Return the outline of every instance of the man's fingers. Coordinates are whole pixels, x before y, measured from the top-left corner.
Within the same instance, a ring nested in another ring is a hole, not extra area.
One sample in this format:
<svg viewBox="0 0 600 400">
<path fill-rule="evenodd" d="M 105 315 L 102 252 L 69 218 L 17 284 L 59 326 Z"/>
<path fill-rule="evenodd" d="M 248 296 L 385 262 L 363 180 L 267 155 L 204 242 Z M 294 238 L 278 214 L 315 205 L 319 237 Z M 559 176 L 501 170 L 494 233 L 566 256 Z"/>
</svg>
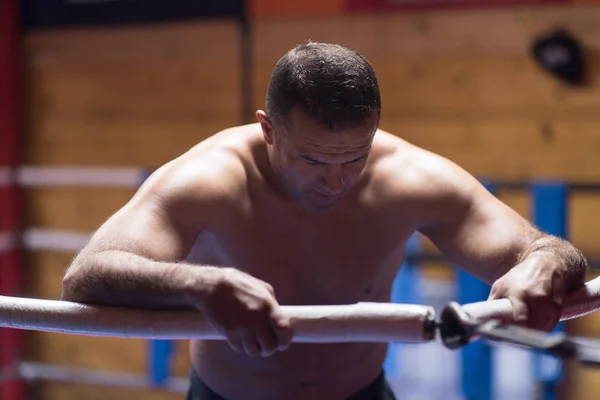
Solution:
<svg viewBox="0 0 600 400">
<path fill-rule="evenodd" d="M 236 352 L 240 352 L 244 350 L 243 349 L 242 341 L 238 333 L 230 333 L 226 335 L 226 336 L 228 343 L 232 350 Z"/>
<path fill-rule="evenodd" d="M 498 299 L 494 290 L 491 290 L 487 300 L 488 301 L 494 300 Z"/>
<path fill-rule="evenodd" d="M 260 355 L 261 351 L 259 345 L 253 332 L 245 331 L 240 335 L 244 352 L 249 356 L 254 357 Z"/>
<path fill-rule="evenodd" d="M 555 273 L 552 277 L 552 286 L 551 290 L 553 302 L 558 306 L 562 306 L 564 299 L 566 290 L 564 280 L 559 274 Z"/>
<path fill-rule="evenodd" d="M 541 329 L 547 332 L 552 332 L 560 320 L 561 312 L 561 307 L 557 305 L 556 306 L 549 310 L 549 315 L 547 319 L 546 318 L 546 323 L 544 327 Z"/>
<path fill-rule="evenodd" d="M 256 333 L 256 340 L 260 347 L 262 357 L 267 357 L 272 355 L 276 352 L 278 348 L 275 335 L 269 326 L 265 328 L 258 330 Z"/>
<path fill-rule="evenodd" d="M 513 317 L 516 324 L 523 324 L 527 322 L 529 317 L 529 308 L 527 304 L 519 299 L 509 298 L 512 304 L 513 310 Z"/>
<path fill-rule="evenodd" d="M 557 324 L 560 320 L 562 313 L 562 308 L 566 294 L 565 280 L 558 274 L 556 272 L 552 277 L 552 286 L 551 290 L 552 302 L 551 311 L 550 309 L 551 316 L 548 320 L 546 325 L 544 328 L 545 331 L 550 332 L 555 328 Z"/>
<path fill-rule="evenodd" d="M 275 293 L 274 289 L 272 285 L 267 283 L 264 283 L 265 287 L 269 293 L 273 298 L 275 297 Z"/>
<path fill-rule="evenodd" d="M 504 290 L 500 289 L 499 290 L 498 281 L 492 285 L 488 298 L 488 302 L 490 300 L 495 300 L 499 299 L 504 298 L 506 294 Z"/>
<path fill-rule="evenodd" d="M 293 330 L 289 318 L 279 311 L 274 311 L 274 312 L 271 318 L 271 327 L 276 339 L 277 345 L 280 351 L 285 351 L 291 345 L 293 337 Z"/>
</svg>

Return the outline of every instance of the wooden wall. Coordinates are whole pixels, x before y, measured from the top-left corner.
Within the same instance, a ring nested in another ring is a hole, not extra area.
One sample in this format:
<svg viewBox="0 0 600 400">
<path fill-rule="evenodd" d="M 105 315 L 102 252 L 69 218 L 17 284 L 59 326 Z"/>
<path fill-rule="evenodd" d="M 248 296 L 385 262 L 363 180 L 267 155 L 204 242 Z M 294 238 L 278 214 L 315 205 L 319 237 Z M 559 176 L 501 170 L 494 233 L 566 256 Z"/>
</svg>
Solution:
<svg viewBox="0 0 600 400">
<path fill-rule="evenodd" d="M 305 39 L 334 42 L 354 47 L 370 60 L 378 73 L 383 99 L 382 128 L 450 158 L 478 176 L 527 179 L 552 177 L 595 181 L 600 180 L 600 164 L 596 156 L 600 143 L 600 119 L 596 110 L 600 105 L 600 88 L 597 84 L 600 7 L 574 6 L 361 15 L 257 20 L 252 34 L 254 107 L 264 108 L 264 95 L 273 64 L 285 51 Z M 25 39 L 28 85 L 27 103 L 29 130 L 26 153 L 26 164 L 41 166 L 114 166 L 156 167 L 220 129 L 240 123 L 239 43 L 234 23 L 219 21 L 139 27 L 59 31 L 30 34 Z M 26 197 L 30 226 L 54 229 L 93 230 L 133 195 L 132 189 L 49 188 L 27 190 Z M 146 366 L 144 342 L 30 333 L 31 351 L 27 358 L 38 361 L 116 371 L 144 373 Z M 587 52 L 594 85 L 580 89 L 566 88 L 539 70 L 527 53 L 533 36 L 557 25 L 565 25 L 581 38 Z M 73 254 L 31 251 L 28 258 L 31 273 L 28 294 L 40 298 L 59 298 L 61 275 Z M 589 254 L 599 255 L 597 210 L 600 206 L 598 195 L 575 195 L 572 202 L 570 228 L 572 240 Z M 104 398 L 110 389 L 60 383 L 45 383 L 39 387 L 38 399 Z M 592 399 L 600 377 L 595 371 L 574 368 L 569 399 Z M 579 333 L 600 336 L 600 317 L 590 316 L 569 325 Z M 529 215 L 526 193 L 502 193 L 502 198 L 524 215 Z M 180 343 L 175 368 L 178 376 L 187 375 L 186 344 Z M 113 391 L 110 398 L 119 399 L 148 393 Z"/>
<path fill-rule="evenodd" d="M 144 27 L 57 31 L 31 34 L 25 38 L 28 86 L 29 131 L 25 158 L 28 165 L 45 166 L 157 167 L 218 130 L 240 122 L 239 45 L 236 25 L 228 21 L 211 22 Z M 133 188 L 33 188 L 26 191 L 28 225 L 42 228 L 90 232 L 132 197 Z M 28 336 L 31 344 L 28 359 L 68 366 L 144 374 L 147 366 L 145 341 L 32 333 Z M 39 251 L 28 254 L 30 273 L 28 294 L 40 298 L 60 298 L 62 274 L 74 254 Z M 167 399 L 181 397 L 131 390 L 110 389 L 62 383 L 43 383 L 37 387 L 36 399 L 127 398 L 132 396 Z M 189 365 L 186 342 L 178 342 L 173 372 L 178 376 L 187 377 Z"/>
</svg>

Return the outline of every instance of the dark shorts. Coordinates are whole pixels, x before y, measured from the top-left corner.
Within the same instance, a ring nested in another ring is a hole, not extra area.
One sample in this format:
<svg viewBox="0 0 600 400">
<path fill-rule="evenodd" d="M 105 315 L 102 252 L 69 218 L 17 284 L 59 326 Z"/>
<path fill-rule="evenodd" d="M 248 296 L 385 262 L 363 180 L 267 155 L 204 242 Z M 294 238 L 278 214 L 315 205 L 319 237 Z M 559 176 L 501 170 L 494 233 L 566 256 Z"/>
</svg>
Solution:
<svg viewBox="0 0 600 400">
<path fill-rule="evenodd" d="M 351 396 L 346 400 L 396 400 L 393 392 L 386 379 L 383 370 L 377 378 L 368 385 Z M 186 400 L 228 400 L 211 390 L 200 378 L 192 368 L 190 379 L 190 386 L 187 395 Z M 331 399 L 335 400 L 339 399 Z"/>
</svg>

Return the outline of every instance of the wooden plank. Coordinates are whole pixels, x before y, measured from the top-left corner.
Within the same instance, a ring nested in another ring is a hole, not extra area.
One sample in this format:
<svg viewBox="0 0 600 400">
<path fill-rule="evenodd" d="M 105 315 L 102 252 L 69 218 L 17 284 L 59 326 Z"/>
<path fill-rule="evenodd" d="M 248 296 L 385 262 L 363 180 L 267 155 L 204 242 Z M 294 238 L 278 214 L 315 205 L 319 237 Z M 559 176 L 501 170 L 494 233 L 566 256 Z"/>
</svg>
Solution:
<svg viewBox="0 0 600 400">
<path fill-rule="evenodd" d="M 598 134 L 598 123 L 592 120 L 570 121 L 551 120 L 539 121 L 535 119 L 525 120 L 488 120 L 458 123 L 451 122 L 402 120 L 391 117 L 381 124 L 383 128 L 417 145 L 449 158 L 476 176 L 483 178 L 508 179 L 525 179 L 546 178 L 597 181 L 600 171 L 600 164 L 596 162 L 597 158 L 596 149 L 600 140 Z"/>
<path fill-rule="evenodd" d="M 232 61 L 237 57 L 236 53 L 238 49 L 237 36 L 237 22 L 230 20 L 217 19 L 187 22 L 155 23 L 156 24 L 98 28 L 73 28 L 65 30 L 47 30 L 28 33 L 24 38 L 25 49 L 28 60 L 41 67 L 62 66 L 73 70 L 77 67 L 69 63 L 75 60 L 85 65 L 94 66 L 104 65 L 108 67 L 117 63 L 121 66 L 139 66 L 151 60 L 163 60 L 167 58 L 174 60 L 201 62 Z"/>
<path fill-rule="evenodd" d="M 248 15 L 254 20 L 256 19 L 290 17 L 296 18 L 299 17 L 311 17 L 329 15 L 337 15 L 343 13 L 345 6 L 345 0 L 306 0 L 302 2 L 283 2 L 275 0 L 249 0 L 247 3 Z"/>
<path fill-rule="evenodd" d="M 502 54 L 436 58 L 426 57 L 414 60 L 405 59 L 396 54 L 371 60 L 381 82 L 382 100 L 385 114 L 400 118 L 458 120 L 475 120 L 484 118 L 502 120 L 506 118 L 518 119 L 547 118 L 551 117 L 569 120 L 584 117 L 598 121 L 594 110 L 600 103 L 598 99 L 599 88 L 593 86 L 586 90 L 577 90 L 564 86 L 539 67 L 534 60 L 525 53 L 507 56 Z M 600 73 L 592 68 L 590 80 L 595 81 Z M 591 56 L 587 59 L 591 65 L 597 64 L 599 57 Z"/>
<path fill-rule="evenodd" d="M 234 22 L 171 24 L 113 29 L 84 29 L 30 34 L 26 38 L 28 89 L 28 108 L 31 112 L 30 137 L 26 154 L 27 163 L 62 165 L 66 164 L 141 165 L 154 167 L 184 151 L 198 141 L 241 121 L 238 29 Z"/>
<path fill-rule="evenodd" d="M 28 251 L 26 254 L 26 264 L 29 266 L 27 283 L 24 296 L 45 299 L 60 299 L 62 290 L 62 278 L 75 253 L 67 252 L 38 252 Z"/>
<path fill-rule="evenodd" d="M 498 190 L 496 193 L 497 197 L 527 220 L 531 220 L 531 206 L 530 197 L 528 192 L 524 190 Z"/>
<path fill-rule="evenodd" d="M 34 165 L 63 166 L 68 165 L 91 166 L 132 166 L 154 169 L 178 156 L 202 140 L 229 126 L 224 121 L 207 124 L 184 123 L 160 124 L 149 122 L 130 122 L 89 124 L 85 122 L 73 123 L 66 121 L 60 124 L 55 124 L 43 132 L 39 132 L 29 145 L 27 152 L 27 164 Z M 140 132 L 139 136 L 131 132 Z"/>
<path fill-rule="evenodd" d="M 41 97 L 43 109 L 37 111 L 51 118 L 96 122 L 109 121 L 133 121 L 144 118 L 150 122 L 176 122 L 180 120 L 201 123 L 217 119 L 231 117 L 236 118 L 239 105 L 236 101 L 238 85 L 237 79 L 238 71 L 237 66 L 230 64 L 236 61 L 232 54 L 232 60 L 206 61 L 165 58 L 161 60 L 149 59 L 133 65 L 115 61 L 115 65 L 94 64 L 90 65 L 72 55 L 72 65 L 47 65 L 41 62 L 31 66 L 31 71 L 39 83 L 33 94 Z M 104 49 L 108 56 L 113 57 L 109 49 Z M 31 62 L 37 61 L 34 57 Z"/>
<path fill-rule="evenodd" d="M 598 237 L 600 237 L 600 215 L 597 210 L 600 209 L 600 191 L 597 193 L 575 193 L 570 196 L 570 201 L 568 213 L 569 223 L 570 227 L 569 232 L 569 239 L 590 257 L 600 258 L 600 247 L 598 244 Z"/>
<path fill-rule="evenodd" d="M 450 10 L 379 13 L 363 13 L 343 16 L 303 18 L 257 21 L 254 28 L 254 42 L 257 60 L 275 60 L 296 43 L 309 39 L 333 42 L 349 46 L 365 54 L 370 58 L 384 58 L 395 54 L 410 57 L 422 57 L 426 58 L 505 54 L 519 55 L 528 54 L 531 38 L 556 26 L 562 26 L 585 39 L 586 46 L 593 48 L 600 46 L 600 33 L 597 29 L 597 21 L 600 15 L 600 8 L 596 5 L 579 6 L 553 6 L 481 8 Z"/>
<path fill-rule="evenodd" d="M 173 354 L 171 360 L 171 371 L 174 376 L 183 377 L 187 377 L 189 374 L 192 368 L 189 351 L 190 349 L 190 341 L 185 340 L 173 341 Z"/>
<path fill-rule="evenodd" d="M 31 332 L 27 335 L 28 349 L 26 358 L 33 361 L 78 368 L 88 368 L 119 372 L 145 374 L 147 369 L 147 341 L 140 339 L 130 339 L 106 337 L 80 336 L 43 332 Z"/>
<path fill-rule="evenodd" d="M 136 189 L 116 188 L 77 188 L 45 188 L 25 189 L 24 194 L 24 199 L 26 210 L 26 222 L 28 226 L 34 227 L 83 231 L 86 232 L 95 230 L 115 212 L 129 201 Z"/>
</svg>

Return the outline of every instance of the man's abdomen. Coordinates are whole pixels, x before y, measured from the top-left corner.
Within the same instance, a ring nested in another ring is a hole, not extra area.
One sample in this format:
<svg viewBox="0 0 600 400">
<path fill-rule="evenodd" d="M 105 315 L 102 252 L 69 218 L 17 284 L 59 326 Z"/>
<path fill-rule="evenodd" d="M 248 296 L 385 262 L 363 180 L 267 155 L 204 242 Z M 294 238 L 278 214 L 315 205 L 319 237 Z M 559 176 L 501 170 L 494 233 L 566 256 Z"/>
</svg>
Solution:
<svg viewBox="0 0 600 400">
<path fill-rule="evenodd" d="M 381 372 L 387 349 L 387 345 L 366 343 L 352 344 L 294 344 L 286 351 L 267 358 L 251 357 L 232 351 L 226 342 L 214 341 L 192 341 L 190 349 L 192 364 L 200 378 L 214 391 L 229 400 L 312 399 L 345 399 L 373 381 Z"/>
</svg>

